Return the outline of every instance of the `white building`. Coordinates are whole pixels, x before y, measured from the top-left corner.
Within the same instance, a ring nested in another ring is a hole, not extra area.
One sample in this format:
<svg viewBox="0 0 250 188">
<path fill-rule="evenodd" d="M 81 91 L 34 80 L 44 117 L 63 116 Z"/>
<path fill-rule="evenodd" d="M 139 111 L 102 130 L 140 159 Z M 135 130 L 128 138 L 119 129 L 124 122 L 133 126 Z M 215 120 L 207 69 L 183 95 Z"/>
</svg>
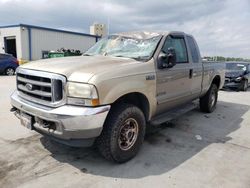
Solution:
<svg viewBox="0 0 250 188">
<path fill-rule="evenodd" d="M 18 24 L 20 25 L 0 26 L 0 53 L 9 53 L 16 57 L 20 60 L 35 60 L 43 58 L 45 54 L 52 50 L 56 51 L 56 50 L 61 48 L 79 50 L 83 53 L 85 51 L 94 44 L 95 44 L 99 37 L 99 36 L 82 33 L 70 31 L 48 28 L 37 26 L 22 24 Z"/>
<path fill-rule="evenodd" d="M 107 33 L 106 29 L 106 25 L 104 24 L 95 23 L 91 26 L 90 27 L 90 34 L 100 36 L 102 37 L 106 35 Z"/>
</svg>

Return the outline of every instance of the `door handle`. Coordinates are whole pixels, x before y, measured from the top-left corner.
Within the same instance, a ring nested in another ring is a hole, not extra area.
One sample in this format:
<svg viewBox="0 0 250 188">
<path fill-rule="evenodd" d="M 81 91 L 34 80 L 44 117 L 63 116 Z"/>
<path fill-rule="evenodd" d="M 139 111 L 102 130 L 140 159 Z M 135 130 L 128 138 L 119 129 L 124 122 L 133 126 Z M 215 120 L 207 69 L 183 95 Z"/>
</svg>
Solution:
<svg viewBox="0 0 250 188">
<path fill-rule="evenodd" d="M 190 69 L 189 72 L 189 78 L 191 79 L 193 76 L 193 69 Z"/>
</svg>

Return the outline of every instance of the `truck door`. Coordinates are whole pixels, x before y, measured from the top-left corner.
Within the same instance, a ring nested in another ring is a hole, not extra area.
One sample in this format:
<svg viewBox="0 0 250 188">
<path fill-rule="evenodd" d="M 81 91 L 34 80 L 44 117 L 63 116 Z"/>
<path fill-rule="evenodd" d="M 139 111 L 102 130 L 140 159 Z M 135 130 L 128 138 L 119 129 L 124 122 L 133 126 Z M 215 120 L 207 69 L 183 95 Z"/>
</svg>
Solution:
<svg viewBox="0 0 250 188">
<path fill-rule="evenodd" d="M 190 36 L 187 35 L 186 37 L 188 45 L 190 52 L 190 60 L 192 65 L 191 68 L 191 75 L 190 73 L 191 81 L 191 85 L 192 97 L 195 98 L 199 97 L 202 89 L 203 70 L 203 66 L 198 46 L 196 42 L 193 38 L 194 37 Z"/>
<path fill-rule="evenodd" d="M 164 44 L 162 48 L 162 52 L 167 52 L 168 48 L 174 48 L 176 55 L 176 64 L 173 68 L 157 69 L 156 73 L 157 81 L 156 91 L 157 103 L 157 115 L 169 109 L 177 106 L 183 104 L 189 100 L 191 95 L 191 81 L 189 77 L 190 75 L 190 66 L 191 66 L 189 61 L 187 48 L 184 36 L 180 35 L 176 36 L 171 34 L 166 37 Z"/>
</svg>

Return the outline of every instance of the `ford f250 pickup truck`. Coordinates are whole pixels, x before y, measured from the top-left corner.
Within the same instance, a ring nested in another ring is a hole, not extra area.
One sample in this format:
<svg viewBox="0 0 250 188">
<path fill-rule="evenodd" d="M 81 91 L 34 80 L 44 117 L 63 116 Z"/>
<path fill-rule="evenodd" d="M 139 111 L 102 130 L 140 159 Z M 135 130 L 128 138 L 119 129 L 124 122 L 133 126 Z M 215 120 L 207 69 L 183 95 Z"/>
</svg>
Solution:
<svg viewBox="0 0 250 188">
<path fill-rule="evenodd" d="M 128 161 L 136 155 L 143 143 L 146 127 L 161 124 L 168 121 L 176 115 L 191 109 L 191 102 L 199 98 L 200 110 L 207 113 L 214 111 L 217 102 L 218 90 L 223 86 L 225 74 L 224 65 L 217 63 L 202 63 L 198 45 L 192 36 L 181 32 L 128 32 L 107 36 L 99 41 L 81 56 L 41 60 L 25 64 L 18 68 L 16 77 L 17 83 L 17 89 L 11 96 L 12 111 L 21 120 L 21 124 L 27 127 L 62 143 L 74 146 L 90 146 L 95 143 L 102 155 L 109 160 L 120 163 Z"/>
</svg>

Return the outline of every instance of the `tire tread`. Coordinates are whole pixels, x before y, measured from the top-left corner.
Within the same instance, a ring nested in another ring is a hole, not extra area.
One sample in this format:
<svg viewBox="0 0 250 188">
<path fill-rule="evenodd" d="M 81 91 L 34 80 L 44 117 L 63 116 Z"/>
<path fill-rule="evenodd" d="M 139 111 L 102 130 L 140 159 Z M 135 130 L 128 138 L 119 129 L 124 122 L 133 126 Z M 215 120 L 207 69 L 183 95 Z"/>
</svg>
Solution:
<svg viewBox="0 0 250 188">
<path fill-rule="evenodd" d="M 123 121 L 124 117 L 132 113 L 138 113 L 142 116 L 144 117 L 144 116 L 141 110 L 137 107 L 133 105 L 124 103 L 119 103 L 119 105 L 114 105 L 111 110 L 107 117 L 107 118 L 104 124 L 103 130 L 101 134 L 97 139 L 96 143 L 99 151 L 103 157 L 110 161 L 115 162 L 122 163 L 127 161 L 131 158 L 138 152 L 134 150 L 130 151 L 132 152 L 136 152 L 131 154 L 132 157 L 123 159 L 121 158 L 117 158 L 113 155 L 113 151 L 112 145 L 111 143 L 117 141 L 111 136 L 119 131 L 117 127 L 114 126 L 118 123 L 117 122 Z M 145 128 L 144 131 L 145 133 Z"/>
</svg>

